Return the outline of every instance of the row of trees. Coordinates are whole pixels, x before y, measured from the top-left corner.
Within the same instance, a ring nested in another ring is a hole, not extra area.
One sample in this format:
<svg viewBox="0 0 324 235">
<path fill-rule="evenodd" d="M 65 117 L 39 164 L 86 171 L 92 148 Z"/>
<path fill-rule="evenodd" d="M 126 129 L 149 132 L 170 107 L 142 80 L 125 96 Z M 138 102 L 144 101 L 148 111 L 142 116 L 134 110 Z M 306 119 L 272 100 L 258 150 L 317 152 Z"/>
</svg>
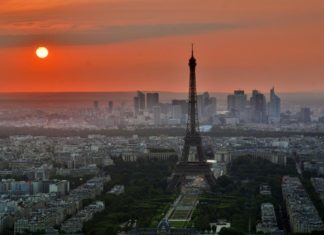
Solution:
<svg viewBox="0 0 324 235">
<path fill-rule="evenodd" d="M 260 218 L 260 205 L 265 202 L 273 203 L 275 206 L 279 223 L 279 227 L 283 228 L 283 222 L 279 214 L 280 207 L 283 203 L 281 188 L 281 180 L 283 175 L 297 175 L 293 162 L 289 160 L 287 166 L 276 165 L 266 160 L 260 159 L 255 159 L 249 156 L 243 156 L 238 158 L 228 165 L 228 175 L 218 178 L 215 188 L 213 189 L 214 193 L 202 195 L 199 203 L 193 217 L 193 221 L 194 226 L 201 230 L 210 230 L 209 223 L 217 221 L 219 219 L 227 219 L 237 231 L 245 232 L 254 231 L 257 223 Z M 263 196 L 259 194 L 259 186 L 265 183 L 269 184 L 272 192 L 272 196 Z"/>
<path fill-rule="evenodd" d="M 132 131 L 121 129 L 114 130 L 106 129 L 96 130 L 62 129 L 47 128 L 35 127 L 0 127 L 0 138 L 7 138 L 14 135 L 26 135 L 43 136 L 56 137 L 73 136 L 77 136 L 86 137 L 91 134 L 97 134 L 109 136 L 131 136 L 135 134 L 142 136 L 162 135 L 175 136 L 183 136 L 185 133 L 185 128 L 180 127 L 166 128 L 148 128 L 144 126 Z M 294 131 L 289 132 L 285 131 L 277 132 L 279 131 L 267 131 L 249 130 L 245 130 L 230 128 L 226 128 L 226 129 L 215 126 L 209 133 L 205 133 L 205 135 L 217 137 L 245 136 L 258 137 L 282 137 L 299 135 L 312 136 L 324 136 L 324 132 L 308 132 Z"/>
<path fill-rule="evenodd" d="M 156 226 L 159 221 L 174 200 L 176 195 L 166 192 L 167 184 L 167 177 L 171 175 L 172 169 L 175 163 L 175 160 L 165 161 L 152 161 L 142 160 L 144 161 L 130 162 L 116 161 L 114 166 L 105 167 L 105 171 L 110 174 L 112 179 L 108 186 L 110 189 L 113 185 L 120 184 L 125 186 L 125 193 L 120 195 L 105 194 L 97 199 L 104 201 L 106 206 L 105 210 L 95 215 L 93 219 L 84 225 L 84 230 L 85 234 L 97 235 L 106 234 L 114 235 L 120 230 L 129 231 L 135 223 L 139 227 L 149 227 Z"/>
</svg>

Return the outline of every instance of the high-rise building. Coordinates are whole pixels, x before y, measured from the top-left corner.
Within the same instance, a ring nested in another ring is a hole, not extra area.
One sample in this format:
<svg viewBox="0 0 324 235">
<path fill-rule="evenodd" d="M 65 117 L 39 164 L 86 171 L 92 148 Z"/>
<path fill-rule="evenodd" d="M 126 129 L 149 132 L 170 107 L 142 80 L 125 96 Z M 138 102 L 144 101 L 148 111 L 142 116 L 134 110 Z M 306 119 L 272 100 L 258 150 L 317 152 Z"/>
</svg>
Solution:
<svg viewBox="0 0 324 235">
<path fill-rule="evenodd" d="M 184 118 L 188 113 L 188 101 L 186 100 L 172 100 L 172 108 L 173 106 L 180 106 L 181 108 L 180 107 L 181 111 L 181 117 L 179 118 L 183 119 L 184 119 Z M 172 113 L 173 111 L 173 107 L 172 109 Z M 177 110 L 179 109 L 177 108 L 176 108 Z"/>
<path fill-rule="evenodd" d="M 304 108 L 301 108 L 299 115 L 299 121 L 303 123 L 310 123 L 311 121 L 311 112 L 310 108 L 306 107 L 302 107 Z"/>
<path fill-rule="evenodd" d="M 161 113 L 165 115 L 170 115 L 172 112 L 172 104 L 168 103 L 160 103 L 159 105 L 161 109 Z"/>
<path fill-rule="evenodd" d="M 216 98 L 214 97 L 210 97 L 209 93 L 208 92 L 204 92 L 203 94 L 197 96 L 198 109 L 198 113 L 199 117 L 201 117 L 202 120 L 207 120 L 211 117 L 216 114 Z"/>
<path fill-rule="evenodd" d="M 109 101 L 108 104 L 108 113 L 112 113 L 113 111 L 113 101 Z"/>
<path fill-rule="evenodd" d="M 139 98 L 140 97 L 136 96 L 133 98 L 134 102 L 134 112 L 136 116 L 138 114 L 140 109 L 139 106 Z"/>
<path fill-rule="evenodd" d="M 153 106 L 158 106 L 159 104 L 159 93 L 147 93 L 146 96 L 147 109 L 149 112 L 153 112 L 152 111 Z"/>
<path fill-rule="evenodd" d="M 236 90 L 235 89 L 234 94 L 228 95 L 227 100 L 227 104 L 228 110 L 234 117 L 239 118 L 240 121 L 248 121 L 249 118 L 247 116 L 247 96 L 244 91 L 245 90 Z"/>
<path fill-rule="evenodd" d="M 228 95 L 227 99 L 228 105 L 228 111 L 233 112 L 231 113 L 239 115 L 245 110 L 245 106 L 247 105 L 247 97 L 244 91 L 245 90 L 236 90 L 235 89 L 234 94 Z"/>
<path fill-rule="evenodd" d="M 183 116 L 182 109 L 181 105 L 172 105 L 172 111 L 171 115 L 173 119 L 177 119 L 181 120 Z"/>
<path fill-rule="evenodd" d="M 252 121 L 256 123 L 266 123 L 267 121 L 266 104 L 266 100 L 265 95 L 256 90 L 253 90 L 252 92 L 252 96 L 250 100 L 250 104 L 252 109 Z"/>
<path fill-rule="evenodd" d="M 273 87 L 270 91 L 270 101 L 268 105 L 268 114 L 269 122 L 272 123 L 279 123 L 280 121 L 281 104 L 281 100 L 279 96 L 275 93 L 274 89 Z"/>
<path fill-rule="evenodd" d="M 217 101 L 216 97 L 210 97 L 208 105 L 206 107 L 206 112 L 208 116 L 212 116 L 216 114 L 217 108 Z"/>
<path fill-rule="evenodd" d="M 145 94 L 143 92 L 139 91 L 137 92 L 137 96 L 134 97 L 134 111 L 136 115 L 140 113 L 138 112 L 145 110 Z"/>
<path fill-rule="evenodd" d="M 204 103 L 205 100 L 209 98 L 207 97 L 206 97 L 208 95 L 209 97 L 208 92 L 207 94 L 207 95 L 206 94 L 206 93 L 204 93 L 200 95 L 197 95 L 197 103 L 198 107 L 197 110 L 199 118 L 202 119 L 203 115 Z"/>
<path fill-rule="evenodd" d="M 93 105 L 95 110 L 98 110 L 99 108 L 99 102 L 100 101 L 97 100 L 93 101 Z"/>
<path fill-rule="evenodd" d="M 139 99 L 139 104 L 140 110 L 145 110 L 145 94 L 142 92 L 138 91 L 138 94 L 137 92 Z"/>
<path fill-rule="evenodd" d="M 227 110 L 232 113 L 235 113 L 235 97 L 232 93 L 231 95 L 228 95 L 227 98 Z"/>
<path fill-rule="evenodd" d="M 161 107 L 159 106 L 154 106 L 152 107 L 153 113 L 153 115 L 154 125 L 157 126 L 161 125 Z"/>
</svg>

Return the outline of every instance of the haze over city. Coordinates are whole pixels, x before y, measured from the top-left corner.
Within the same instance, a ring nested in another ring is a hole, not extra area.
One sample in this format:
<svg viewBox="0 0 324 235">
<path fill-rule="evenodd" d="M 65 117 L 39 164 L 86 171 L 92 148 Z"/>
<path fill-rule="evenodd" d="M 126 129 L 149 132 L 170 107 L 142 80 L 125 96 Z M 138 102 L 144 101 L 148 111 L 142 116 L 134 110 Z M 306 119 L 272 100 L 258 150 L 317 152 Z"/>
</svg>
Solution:
<svg viewBox="0 0 324 235">
<path fill-rule="evenodd" d="M 324 230 L 324 30 L 324 2 L 319 0 L 99 0 L 0 0 L 0 235 L 253 235 L 257 234 L 278 235 L 324 235 Z"/>
</svg>

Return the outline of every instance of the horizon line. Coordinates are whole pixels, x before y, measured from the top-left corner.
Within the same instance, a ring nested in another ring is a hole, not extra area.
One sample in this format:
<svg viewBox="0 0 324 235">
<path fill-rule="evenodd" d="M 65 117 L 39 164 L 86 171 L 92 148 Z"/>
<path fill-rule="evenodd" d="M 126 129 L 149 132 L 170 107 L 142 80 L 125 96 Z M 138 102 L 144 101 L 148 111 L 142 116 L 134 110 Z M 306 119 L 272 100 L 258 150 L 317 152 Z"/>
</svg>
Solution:
<svg viewBox="0 0 324 235">
<path fill-rule="evenodd" d="M 153 92 L 162 93 L 183 93 L 187 94 L 189 92 L 187 91 L 179 91 L 159 90 L 145 90 L 138 89 L 134 90 L 114 91 L 0 91 L 0 94 L 35 94 L 50 93 L 54 94 L 73 93 L 135 93 L 139 91 L 147 93 Z M 287 94 L 300 93 L 320 93 L 324 92 L 324 90 L 316 90 L 310 91 L 312 90 L 302 91 L 280 91 L 276 90 L 276 93 L 283 93 Z M 235 89 L 231 91 L 198 91 L 198 93 L 208 92 L 209 93 L 218 93 L 231 94 L 236 90 L 242 90 L 246 92 L 246 90 L 242 89 Z M 266 93 L 270 93 L 270 89 L 269 91 L 265 91 L 256 89 L 251 89 L 246 94 L 252 93 L 253 90 L 257 90 Z"/>
</svg>

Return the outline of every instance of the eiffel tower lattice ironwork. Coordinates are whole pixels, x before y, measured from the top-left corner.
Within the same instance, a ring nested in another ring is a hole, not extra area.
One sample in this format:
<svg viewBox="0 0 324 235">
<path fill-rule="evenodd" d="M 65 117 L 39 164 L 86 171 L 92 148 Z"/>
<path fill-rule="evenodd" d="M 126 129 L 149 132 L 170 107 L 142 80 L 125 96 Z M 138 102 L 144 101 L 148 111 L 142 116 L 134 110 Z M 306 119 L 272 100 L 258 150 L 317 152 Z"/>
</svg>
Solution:
<svg viewBox="0 0 324 235">
<path fill-rule="evenodd" d="M 213 174 L 210 169 L 210 165 L 206 161 L 202 146 L 202 139 L 200 134 L 199 125 L 197 101 L 196 80 L 196 60 L 194 56 L 193 47 L 191 57 L 189 60 L 190 75 L 189 84 L 188 115 L 187 126 L 185 135 L 184 140 L 184 145 L 180 161 L 177 164 L 169 183 L 169 189 L 177 189 L 185 180 L 186 176 L 194 176 L 203 175 L 210 187 L 215 184 L 215 179 Z M 190 150 L 192 147 L 196 148 L 196 158 L 193 162 L 190 158 L 189 160 Z"/>
</svg>

